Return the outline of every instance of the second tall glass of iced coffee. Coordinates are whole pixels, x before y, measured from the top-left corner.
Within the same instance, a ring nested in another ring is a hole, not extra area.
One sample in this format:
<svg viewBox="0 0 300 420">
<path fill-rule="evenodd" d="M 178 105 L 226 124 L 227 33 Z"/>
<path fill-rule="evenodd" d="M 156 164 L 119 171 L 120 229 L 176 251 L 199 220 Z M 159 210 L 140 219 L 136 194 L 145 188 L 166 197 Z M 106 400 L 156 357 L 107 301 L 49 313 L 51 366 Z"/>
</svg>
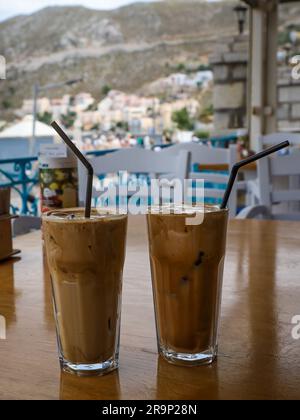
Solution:
<svg viewBox="0 0 300 420">
<path fill-rule="evenodd" d="M 217 356 L 217 339 L 222 287 L 227 227 L 228 211 L 215 206 L 202 206 L 191 208 L 179 213 L 175 208 L 163 208 L 150 210 L 147 217 L 154 302 L 159 353 L 170 362 L 175 364 L 193 366 L 211 363 Z M 195 220 L 190 224 L 192 213 Z M 198 215 L 199 223 L 195 222 Z"/>
<path fill-rule="evenodd" d="M 127 222 L 127 215 L 116 215 L 106 211 L 102 212 L 92 211 L 90 219 L 84 218 L 84 210 L 76 209 L 49 212 L 43 218 L 44 236 L 47 256 L 52 283 L 54 308 L 56 321 L 59 356 L 62 368 L 66 371 L 80 375 L 99 375 L 110 372 L 118 367 L 119 361 L 119 345 L 121 306 L 122 278 L 125 253 Z"/>
</svg>

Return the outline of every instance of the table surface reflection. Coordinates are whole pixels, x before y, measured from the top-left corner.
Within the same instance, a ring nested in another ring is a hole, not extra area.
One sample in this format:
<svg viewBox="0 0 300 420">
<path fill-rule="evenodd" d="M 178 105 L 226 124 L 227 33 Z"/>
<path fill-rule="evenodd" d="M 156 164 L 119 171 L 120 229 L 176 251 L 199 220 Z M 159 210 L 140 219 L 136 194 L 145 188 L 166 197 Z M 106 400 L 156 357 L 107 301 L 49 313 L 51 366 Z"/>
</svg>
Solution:
<svg viewBox="0 0 300 420">
<path fill-rule="evenodd" d="M 0 321 L 6 320 L 6 340 L 0 339 L 0 399 L 235 399 L 300 399 L 300 341 L 292 339 L 292 318 L 300 312 L 300 222 L 245 221 L 235 220 L 230 223 L 224 284 L 219 356 L 218 361 L 211 366 L 195 368 L 176 367 L 165 362 L 157 354 L 145 221 L 142 217 L 130 218 L 128 237 L 127 257 L 124 278 L 120 370 L 101 378 L 82 378 L 60 373 L 57 356 L 55 332 L 51 301 L 51 290 L 47 271 L 44 267 L 40 231 L 15 239 L 15 246 L 22 250 L 21 257 L 0 264 Z"/>
</svg>

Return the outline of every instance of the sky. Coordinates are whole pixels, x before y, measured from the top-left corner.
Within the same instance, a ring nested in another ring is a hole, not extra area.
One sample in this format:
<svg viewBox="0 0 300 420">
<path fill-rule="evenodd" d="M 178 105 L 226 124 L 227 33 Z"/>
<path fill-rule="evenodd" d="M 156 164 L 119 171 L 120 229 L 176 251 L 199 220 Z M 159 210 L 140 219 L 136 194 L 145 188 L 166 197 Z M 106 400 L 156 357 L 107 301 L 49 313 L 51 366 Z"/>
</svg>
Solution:
<svg viewBox="0 0 300 420">
<path fill-rule="evenodd" d="M 138 2 L 137 0 L 0 0 L 0 22 L 10 17 L 22 14 L 30 14 L 34 12 L 47 6 L 64 5 L 68 6 L 73 5 L 79 5 L 95 9 L 112 9 L 132 3 Z M 149 2 L 157 1 L 159 0 L 138 0 L 146 3 Z M 209 1 L 214 1 L 212 0 L 206 0 Z"/>
<path fill-rule="evenodd" d="M 48 6 L 65 5 L 65 6 L 78 5 L 84 6 L 89 8 L 98 9 L 112 9 L 132 3 L 136 2 L 138 0 L 0 0 L 0 20 L 2 21 L 10 17 L 21 14 L 29 14 Z M 154 0 L 139 0 L 145 2 L 150 2 Z"/>
</svg>

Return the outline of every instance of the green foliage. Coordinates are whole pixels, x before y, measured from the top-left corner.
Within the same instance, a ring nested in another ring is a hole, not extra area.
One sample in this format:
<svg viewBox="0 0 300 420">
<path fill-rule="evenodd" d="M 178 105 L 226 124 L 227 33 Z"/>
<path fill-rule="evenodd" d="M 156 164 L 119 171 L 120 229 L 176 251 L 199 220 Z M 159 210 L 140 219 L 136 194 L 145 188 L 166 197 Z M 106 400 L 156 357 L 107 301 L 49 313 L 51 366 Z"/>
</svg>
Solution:
<svg viewBox="0 0 300 420">
<path fill-rule="evenodd" d="M 95 101 L 94 103 L 89 105 L 86 110 L 87 111 L 96 111 L 97 109 L 97 104 Z"/>
<path fill-rule="evenodd" d="M 205 121 L 211 117 L 214 113 L 214 109 L 212 104 L 208 106 L 201 112 L 200 116 L 200 120 L 204 120 Z"/>
<path fill-rule="evenodd" d="M 183 63 L 179 63 L 176 67 L 176 71 L 180 72 L 184 72 L 186 69 L 185 64 Z"/>
<path fill-rule="evenodd" d="M 191 118 L 187 109 L 188 108 L 184 108 L 182 109 L 174 112 L 172 116 L 172 121 L 176 123 L 178 128 L 178 129 L 183 130 L 191 131 L 194 127 L 194 122 Z"/>
<path fill-rule="evenodd" d="M 5 109 L 10 109 L 12 107 L 12 103 L 7 99 L 4 99 L 2 102 L 2 107 Z"/>
<path fill-rule="evenodd" d="M 91 128 L 92 132 L 93 131 L 96 130 L 94 131 L 99 131 L 100 127 L 99 123 L 94 124 Z"/>
<path fill-rule="evenodd" d="M 209 139 L 210 137 L 210 133 L 205 131 L 197 130 L 197 132 L 196 130 L 194 134 L 197 138 L 202 139 Z"/>
<path fill-rule="evenodd" d="M 287 30 L 292 31 L 300 31 L 300 25 L 295 23 L 291 24 L 290 23 L 287 27 Z"/>
<path fill-rule="evenodd" d="M 208 64 L 201 64 L 197 67 L 195 67 L 189 68 L 189 65 L 187 65 L 184 63 L 180 63 L 175 66 L 174 70 L 178 72 L 182 72 L 187 74 L 194 73 L 197 71 L 203 71 L 212 70 L 212 67 Z"/>
<path fill-rule="evenodd" d="M 107 85 L 104 85 L 101 90 L 101 92 L 103 96 L 107 96 L 108 93 L 112 90 L 111 86 Z"/>
<path fill-rule="evenodd" d="M 290 31 L 286 30 L 285 31 L 279 32 L 278 37 L 278 42 L 280 46 L 282 46 L 289 43 L 290 41 Z"/>
<path fill-rule="evenodd" d="M 73 127 L 77 115 L 76 112 L 70 112 L 70 111 L 66 114 L 61 116 L 61 119 L 63 124 L 66 128 L 70 128 Z"/>
<path fill-rule="evenodd" d="M 198 71 L 207 71 L 212 70 L 212 67 L 209 65 L 204 64 L 200 64 L 199 68 L 198 66 Z"/>
<path fill-rule="evenodd" d="M 53 114 L 49 112 L 45 112 L 42 114 L 38 114 L 37 117 L 38 120 L 48 125 L 50 125 L 53 120 Z"/>
<path fill-rule="evenodd" d="M 125 121 L 121 121 L 116 124 L 116 128 L 123 130 L 127 132 L 129 131 L 129 126 L 127 122 Z"/>
</svg>

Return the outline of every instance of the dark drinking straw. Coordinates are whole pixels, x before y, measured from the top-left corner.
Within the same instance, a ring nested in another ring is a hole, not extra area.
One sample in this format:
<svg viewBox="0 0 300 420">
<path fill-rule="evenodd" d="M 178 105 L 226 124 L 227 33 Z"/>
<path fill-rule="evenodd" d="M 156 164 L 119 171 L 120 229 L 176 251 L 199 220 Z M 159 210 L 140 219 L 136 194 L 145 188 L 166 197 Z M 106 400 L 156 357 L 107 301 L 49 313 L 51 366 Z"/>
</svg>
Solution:
<svg viewBox="0 0 300 420">
<path fill-rule="evenodd" d="M 86 196 L 85 205 L 85 218 L 90 218 L 91 214 L 92 187 L 93 183 L 93 176 L 94 172 L 92 166 L 67 135 L 55 121 L 50 124 L 58 134 L 67 145 L 86 168 L 88 173 L 87 184 Z"/>
<path fill-rule="evenodd" d="M 221 206 L 221 209 L 225 209 L 227 206 L 230 195 L 237 175 L 240 168 L 267 156 L 289 146 L 291 144 L 287 141 L 285 141 L 275 146 L 271 147 L 248 158 L 239 162 L 234 165 L 231 172 L 229 181 L 224 196 Z"/>
</svg>

